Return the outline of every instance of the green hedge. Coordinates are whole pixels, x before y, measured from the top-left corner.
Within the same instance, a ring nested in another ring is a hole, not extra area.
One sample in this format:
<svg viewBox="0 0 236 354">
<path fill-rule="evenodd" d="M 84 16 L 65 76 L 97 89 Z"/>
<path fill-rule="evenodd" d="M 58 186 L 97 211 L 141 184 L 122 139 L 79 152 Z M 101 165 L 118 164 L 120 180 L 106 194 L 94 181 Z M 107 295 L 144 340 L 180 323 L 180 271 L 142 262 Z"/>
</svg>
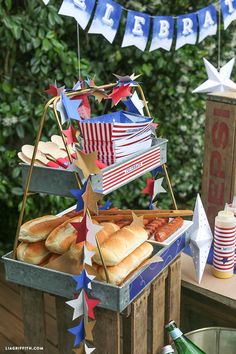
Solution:
<svg viewBox="0 0 236 354">
<path fill-rule="evenodd" d="M 0 191 L 1 201 L 0 220 L 1 226 L 0 247 L 3 252 L 11 248 L 15 231 L 22 194 L 17 154 L 23 144 L 28 143 L 33 144 L 43 107 L 47 99 L 44 89 L 56 80 L 60 84 L 69 87 L 78 79 L 76 24 L 72 18 L 57 15 L 61 1 L 50 1 L 50 5 L 46 6 L 40 1 L 23 1 L 2 0 L 0 6 L 0 17 L 2 25 L 0 29 L 1 57 L 0 109 L 1 125 L 0 138 L 1 160 L 1 178 Z M 192 205 L 196 194 L 200 189 L 203 147 L 205 95 L 192 94 L 191 91 L 207 78 L 202 59 L 204 56 L 217 66 L 217 36 L 210 37 L 198 45 L 185 47 L 177 51 L 166 52 L 162 50 L 143 53 L 133 47 L 121 49 L 120 45 L 124 31 L 124 18 L 113 45 L 109 44 L 102 36 L 88 34 L 84 31 L 80 30 L 81 58 L 81 72 L 84 77 L 96 75 L 96 84 L 114 81 L 112 73 L 128 74 L 133 72 L 142 74 L 141 79 L 151 112 L 159 126 L 159 135 L 169 139 L 168 150 L 168 164 L 174 189 L 178 202 L 183 205 Z M 209 1 L 174 1 L 142 0 L 141 4 L 135 1 L 118 1 L 127 8 L 138 10 L 151 14 L 174 15 L 191 12 L 208 5 Z M 125 207 L 148 207 L 148 198 L 140 193 L 145 184 L 145 177 L 110 195 L 115 205 Z M 58 197 L 34 196 L 28 199 L 26 214 L 27 218 L 58 211 L 72 202 Z M 235 47 L 233 40 L 234 23 L 226 31 L 222 31 L 222 54 L 223 62 L 227 61 L 234 55 Z M 46 122 L 47 126 L 44 132 L 45 139 L 57 131 L 55 123 L 50 114 Z M 165 195 L 161 200 L 160 204 L 166 207 L 169 203 L 169 198 Z M 96 114 L 102 113 L 104 107 L 102 103 L 96 110 Z"/>
</svg>

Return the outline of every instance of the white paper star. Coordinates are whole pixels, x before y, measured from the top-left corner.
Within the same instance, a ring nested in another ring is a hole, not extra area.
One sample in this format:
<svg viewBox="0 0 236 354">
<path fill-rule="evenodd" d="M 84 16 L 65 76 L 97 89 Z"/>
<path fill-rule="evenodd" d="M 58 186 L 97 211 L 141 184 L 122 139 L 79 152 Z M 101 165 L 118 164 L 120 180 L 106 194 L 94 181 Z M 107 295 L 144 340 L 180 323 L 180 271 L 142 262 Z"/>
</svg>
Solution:
<svg viewBox="0 0 236 354">
<path fill-rule="evenodd" d="M 97 246 L 96 241 L 96 237 L 95 237 L 97 233 L 103 229 L 103 226 L 101 226 L 97 224 L 93 224 L 92 220 L 88 217 L 87 218 L 87 227 L 88 231 L 86 239 L 88 242 L 95 246 Z"/>
<path fill-rule="evenodd" d="M 84 290 L 81 290 L 80 294 L 77 299 L 68 301 L 65 303 L 67 304 L 74 309 L 73 317 L 72 320 L 73 320 L 83 315 L 87 316 L 88 310 L 88 306 L 84 297 Z"/>
<path fill-rule="evenodd" d="M 164 178 L 163 176 L 162 178 L 156 179 L 154 183 L 153 198 L 154 199 L 158 193 L 166 193 L 166 190 L 162 187 L 162 183 Z"/>
<path fill-rule="evenodd" d="M 92 266 L 92 259 L 91 259 L 95 253 L 95 251 L 89 251 L 87 247 L 86 246 L 85 244 L 84 246 L 84 263 L 88 265 Z M 92 277 L 90 276 L 89 276 L 90 278 Z"/>
<path fill-rule="evenodd" d="M 137 92 L 135 91 L 132 96 L 131 99 L 132 102 L 137 109 L 141 115 L 144 115 L 144 111 L 143 110 L 144 104 L 142 100 L 140 99 L 139 98 Z"/>
<path fill-rule="evenodd" d="M 68 119 L 67 114 L 62 103 L 61 98 L 57 103 L 56 108 L 59 113 L 60 113 L 61 122 L 62 126 Z"/>
<path fill-rule="evenodd" d="M 202 278 L 205 267 L 210 249 L 213 238 L 211 229 L 209 225 L 208 220 L 200 197 L 198 193 L 195 205 L 193 219 L 193 225 L 191 230 L 190 241 L 190 247 L 192 252 L 195 269 L 198 283 L 200 283 Z"/>
<path fill-rule="evenodd" d="M 208 80 L 203 83 L 194 90 L 193 89 L 193 93 L 210 92 L 222 92 L 226 90 L 236 90 L 236 84 L 231 80 L 230 79 L 231 74 L 235 60 L 235 58 L 232 59 L 222 67 L 219 72 L 211 63 L 210 63 L 204 58 L 203 58 L 208 77 Z"/>
<path fill-rule="evenodd" d="M 85 342 L 85 353 L 88 354 L 92 353 L 96 348 L 92 347 L 88 347 Z"/>
</svg>

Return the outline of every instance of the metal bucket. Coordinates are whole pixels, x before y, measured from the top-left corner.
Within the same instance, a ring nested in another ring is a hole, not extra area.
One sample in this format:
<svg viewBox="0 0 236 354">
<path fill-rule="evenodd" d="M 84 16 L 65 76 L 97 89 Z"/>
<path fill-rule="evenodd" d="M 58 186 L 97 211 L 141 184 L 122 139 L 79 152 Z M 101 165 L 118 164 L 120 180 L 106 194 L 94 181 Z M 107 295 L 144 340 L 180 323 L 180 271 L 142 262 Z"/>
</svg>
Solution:
<svg viewBox="0 0 236 354">
<path fill-rule="evenodd" d="M 236 354 L 236 329 L 231 328 L 215 327 L 209 327 L 207 328 L 199 329 L 185 334 L 190 340 L 200 348 L 207 354 Z"/>
</svg>

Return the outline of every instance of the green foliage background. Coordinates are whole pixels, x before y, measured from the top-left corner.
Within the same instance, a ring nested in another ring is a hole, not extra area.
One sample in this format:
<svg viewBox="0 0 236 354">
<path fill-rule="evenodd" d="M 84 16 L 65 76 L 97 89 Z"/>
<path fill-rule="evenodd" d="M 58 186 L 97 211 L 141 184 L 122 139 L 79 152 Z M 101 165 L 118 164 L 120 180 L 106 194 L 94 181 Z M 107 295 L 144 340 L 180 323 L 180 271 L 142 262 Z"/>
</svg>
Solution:
<svg viewBox="0 0 236 354">
<path fill-rule="evenodd" d="M 1 227 L 0 248 L 2 253 L 12 247 L 22 193 L 17 154 L 23 144 L 28 143 L 33 144 L 44 105 L 47 99 L 44 89 L 56 80 L 60 84 L 71 88 L 73 81 L 78 79 L 76 23 L 72 18 L 59 16 L 57 13 L 62 1 L 51 0 L 49 5 L 45 7 L 41 0 L 33 1 L 24 1 L 0 0 L 0 18 L 1 22 L 0 33 L 0 76 L 0 125 L 1 178 L 0 187 L 0 223 Z M 205 95 L 195 95 L 190 92 L 207 78 L 202 60 L 205 56 L 213 65 L 217 66 L 217 36 L 209 37 L 200 44 L 193 46 L 188 45 L 177 51 L 166 52 L 162 50 L 141 52 L 133 47 L 120 49 L 125 23 L 125 14 L 123 14 L 122 22 L 117 36 L 112 46 L 100 35 L 88 35 L 86 31 L 80 31 L 81 58 L 81 70 L 83 77 L 96 74 L 96 84 L 111 82 L 114 80 L 112 73 L 129 74 L 133 72 L 142 74 L 142 83 L 152 115 L 159 124 L 159 135 L 169 139 L 168 150 L 168 163 L 174 189 L 178 202 L 183 205 L 192 205 L 200 186 L 202 167 Z M 210 1 L 177 0 L 173 1 L 143 0 L 139 2 L 131 0 L 115 0 L 127 8 L 155 15 L 175 15 L 192 12 L 209 5 Z M 140 190 L 145 184 L 145 178 L 141 178 L 108 197 L 113 200 L 115 205 L 125 207 L 148 207 L 148 200 L 144 195 L 140 195 Z M 59 197 L 34 196 L 27 201 L 26 218 L 35 217 L 42 214 L 57 212 L 73 202 Z M 236 45 L 234 35 L 235 25 L 231 24 L 227 31 L 222 31 L 222 58 L 224 63 L 233 57 Z M 44 132 L 45 139 L 57 131 L 54 121 L 49 114 Z M 160 202 L 164 206 L 169 205 L 169 198 L 165 195 Z M 95 109 L 97 114 L 103 111 L 103 103 Z"/>
</svg>

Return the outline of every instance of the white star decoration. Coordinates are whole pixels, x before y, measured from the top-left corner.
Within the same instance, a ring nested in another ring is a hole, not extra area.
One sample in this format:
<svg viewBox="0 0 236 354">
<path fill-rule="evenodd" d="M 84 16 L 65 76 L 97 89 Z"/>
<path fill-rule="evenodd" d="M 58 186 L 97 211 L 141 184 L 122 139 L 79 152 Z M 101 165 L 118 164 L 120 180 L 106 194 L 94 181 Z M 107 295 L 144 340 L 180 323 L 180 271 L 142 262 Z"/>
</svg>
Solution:
<svg viewBox="0 0 236 354">
<path fill-rule="evenodd" d="M 86 239 L 88 242 L 95 246 L 97 246 L 96 241 L 96 234 L 103 229 L 103 226 L 97 225 L 99 224 L 94 224 L 90 218 L 88 216 L 87 218 L 87 227 L 88 231 Z"/>
<path fill-rule="evenodd" d="M 154 199 L 158 193 L 166 193 L 166 190 L 162 187 L 162 183 L 164 178 L 164 177 L 157 179 L 156 179 L 154 183 L 153 198 L 151 199 Z"/>
<path fill-rule="evenodd" d="M 193 93 L 212 92 L 222 92 L 228 90 L 236 90 L 236 85 L 230 78 L 233 67 L 235 60 L 235 58 L 232 59 L 222 67 L 219 71 L 209 62 L 204 58 L 203 58 L 208 77 L 208 78 L 209 79 L 199 86 L 194 90 L 193 89 Z"/>
<path fill-rule="evenodd" d="M 88 354 L 92 353 L 95 349 L 94 347 L 88 347 L 85 342 L 85 353 Z"/>
<path fill-rule="evenodd" d="M 85 317 L 87 316 L 88 308 L 88 306 L 85 300 L 84 295 L 84 291 L 83 289 L 77 299 L 68 301 L 65 303 L 67 304 L 74 309 L 73 317 L 72 320 L 73 320 L 81 316 L 81 315 L 85 315 Z"/>
<path fill-rule="evenodd" d="M 84 263 L 88 265 L 92 266 L 92 259 L 91 259 L 95 253 L 95 251 L 89 251 L 87 247 L 86 246 L 85 244 L 84 249 Z M 90 277 L 91 279 L 91 276 Z"/>
<path fill-rule="evenodd" d="M 193 219 L 193 225 L 191 230 L 190 241 L 190 247 L 192 252 L 195 269 L 197 277 L 198 283 L 200 283 L 202 278 L 205 267 L 210 249 L 213 238 L 211 230 L 202 203 L 200 196 L 198 194 L 195 205 Z"/>
</svg>

